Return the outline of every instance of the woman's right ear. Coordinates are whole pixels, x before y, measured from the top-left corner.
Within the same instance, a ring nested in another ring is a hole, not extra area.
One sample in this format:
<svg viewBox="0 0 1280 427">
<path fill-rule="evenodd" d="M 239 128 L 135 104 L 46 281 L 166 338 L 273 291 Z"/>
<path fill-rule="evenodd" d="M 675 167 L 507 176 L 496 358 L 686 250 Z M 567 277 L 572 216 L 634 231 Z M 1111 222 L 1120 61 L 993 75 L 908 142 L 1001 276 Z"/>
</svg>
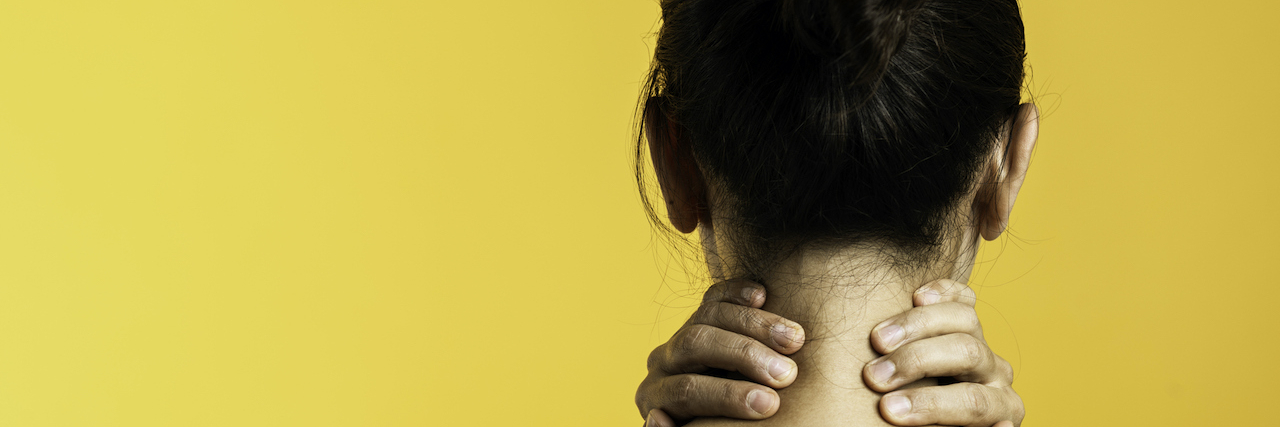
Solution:
<svg viewBox="0 0 1280 427">
<path fill-rule="evenodd" d="M 650 98 L 646 103 L 644 115 L 644 132 L 671 224 L 682 233 L 690 233 L 696 229 L 700 219 L 705 216 L 706 206 L 706 185 L 696 161 L 693 156 L 691 147 L 683 137 L 682 128 L 663 111 L 661 98 Z"/>
<path fill-rule="evenodd" d="M 979 229 L 982 237 L 989 241 L 996 239 L 1007 228 L 1015 200 L 1026 177 L 1034 147 L 1038 137 L 1039 112 L 1035 104 L 1022 104 L 1018 111 L 1010 121 L 1010 131 L 1003 145 L 1003 150 L 996 152 L 991 161 L 989 168 L 995 172 L 995 178 L 988 184 L 990 197 L 980 202 L 986 205 L 980 209 Z"/>
</svg>

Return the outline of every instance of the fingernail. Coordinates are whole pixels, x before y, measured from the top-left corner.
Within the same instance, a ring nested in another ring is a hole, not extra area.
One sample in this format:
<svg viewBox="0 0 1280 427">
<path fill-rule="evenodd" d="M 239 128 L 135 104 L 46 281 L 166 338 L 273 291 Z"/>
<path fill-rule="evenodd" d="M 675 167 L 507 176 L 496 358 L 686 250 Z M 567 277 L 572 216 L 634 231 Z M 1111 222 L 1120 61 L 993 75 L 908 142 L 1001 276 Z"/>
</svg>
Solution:
<svg viewBox="0 0 1280 427">
<path fill-rule="evenodd" d="M 774 358 L 769 363 L 769 372 L 771 376 L 780 381 L 786 378 L 790 373 L 792 369 L 791 364 L 779 358 Z"/>
<path fill-rule="evenodd" d="M 896 370 L 895 364 L 889 360 L 883 360 L 872 365 L 871 370 L 872 377 L 877 382 L 882 383 L 887 383 L 890 378 L 892 377 Z"/>
<path fill-rule="evenodd" d="M 909 399 L 900 395 L 889 395 L 884 397 L 884 405 L 886 410 L 892 415 L 899 417 L 903 417 L 910 413 L 911 407 L 911 403 Z"/>
<path fill-rule="evenodd" d="M 880 329 L 877 333 L 882 344 L 886 347 L 891 348 L 897 344 L 898 342 L 902 340 L 904 334 L 904 330 L 896 324 L 891 324 Z"/>
<path fill-rule="evenodd" d="M 795 343 L 797 334 L 795 329 L 781 323 L 777 323 L 771 327 L 772 336 L 778 346 L 784 347 L 788 347 Z"/>
<path fill-rule="evenodd" d="M 742 297 L 746 304 L 753 307 L 755 301 L 755 297 L 757 290 L 754 288 L 745 288 L 741 290 L 742 294 Z"/>
<path fill-rule="evenodd" d="M 921 293 L 920 297 L 921 305 L 928 305 L 933 304 L 939 301 L 941 297 L 940 293 L 933 289 L 929 289 Z"/>
<path fill-rule="evenodd" d="M 750 392 L 747 399 L 749 407 L 758 414 L 767 414 L 775 405 L 775 399 L 773 395 L 759 390 L 755 390 Z"/>
</svg>

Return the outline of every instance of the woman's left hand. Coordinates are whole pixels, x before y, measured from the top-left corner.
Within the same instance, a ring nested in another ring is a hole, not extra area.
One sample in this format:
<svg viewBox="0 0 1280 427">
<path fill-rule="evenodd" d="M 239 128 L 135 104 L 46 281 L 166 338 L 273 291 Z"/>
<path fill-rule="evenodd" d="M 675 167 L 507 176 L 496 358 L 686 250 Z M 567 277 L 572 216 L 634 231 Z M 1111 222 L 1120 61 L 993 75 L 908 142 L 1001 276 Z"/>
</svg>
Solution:
<svg viewBox="0 0 1280 427">
<path fill-rule="evenodd" d="M 983 332 L 974 308 L 976 295 L 967 285 L 944 279 L 921 286 L 914 294 L 914 308 L 878 324 L 871 332 L 871 342 L 876 351 L 884 355 L 868 363 L 863 370 L 864 383 L 873 390 L 888 393 L 881 398 L 880 409 L 885 420 L 899 426 L 935 425 L 1015 427 L 1022 422 L 1025 412 L 1022 400 L 1012 388 L 1013 372 L 1009 363 L 992 352 L 983 338 Z M 900 387 L 926 377 L 953 377 L 958 383 L 894 391 Z"/>
</svg>

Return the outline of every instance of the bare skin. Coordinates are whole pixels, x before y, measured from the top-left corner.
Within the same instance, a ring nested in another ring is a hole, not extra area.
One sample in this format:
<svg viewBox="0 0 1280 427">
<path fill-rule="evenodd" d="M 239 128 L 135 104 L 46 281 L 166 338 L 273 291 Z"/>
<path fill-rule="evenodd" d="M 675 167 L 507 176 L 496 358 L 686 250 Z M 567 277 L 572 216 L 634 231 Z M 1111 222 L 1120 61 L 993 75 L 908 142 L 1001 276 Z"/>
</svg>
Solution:
<svg viewBox="0 0 1280 427">
<path fill-rule="evenodd" d="M 684 360 L 671 362 L 658 350 L 651 359 L 651 371 L 636 398 L 650 425 L 674 425 L 673 419 L 714 415 L 748 419 L 766 419 L 765 424 L 841 425 L 850 423 L 873 425 L 1015 425 L 1023 418 L 1022 402 L 1009 386 L 1012 374 L 1006 363 L 987 348 L 972 308 L 972 291 L 962 285 L 968 278 L 979 236 L 991 241 L 1002 233 L 1025 175 L 1038 130 L 1038 112 L 1027 104 L 1011 120 L 976 185 L 957 208 L 956 217 L 966 219 L 936 263 L 899 270 L 882 257 L 888 248 L 871 246 L 800 251 L 768 275 L 770 299 L 762 305 L 764 294 L 750 291 L 737 298 L 737 316 L 724 316 L 728 304 L 711 293 L 701 312 L 717 312 L 720 316 L 697 315 L 685 329 L 701 331 L 672 337 Z M 649 126 L 651 147 L 673 226 L 684 232 L 700 229 L 713 277 L 731 277 L 736 268 L 732 250 L 718 245 L 731 230 L 713 228 L 711 218 L 729 214 L 707 204 L 708 194 L 718 190 L 704 179 L 695 162 L 682 147 L 675 127 L 658 136 Z M 717 346 L 691 344 L 690 336 L 742 350 L 736 358 L 720 356 L 717 368 L 737 371 L 760 384 L 698 375 L 676 374 Z M 742 422 L 725 418 L 699 418 L 693 425 L 716 425 Z M 927 377 L 953 377 L 962 383 L 938 386 Z M 862 373 L 849 368 L 864 365 Z M 915 286 L 940 277 L 923 287 Z"/>
<path fill-rule="evenodd" d="M 808 281 L 771 288 L 772 299 L 761 308 L 797 321 L 809 334 L 809 340 L 792 358 L 799 369 L 795 379 L 788 387 L 777 390 L 780 401 L 775 415 L 755 423 L 763 425 L 891 425 L 887 420 L 904 421 L 914 418 L 916 422 L 903 425 L 994 425 L 1004 413 L 997 407 L 975 412 L 959 408 L 973 403 L 961 393 L 951 399 L 939 399 L 938 392 L 969 385 L 959 384 L 939 387 L 934 377 L 968 373 L 969 361 L 974 359 L 983 365 L 998 366 L 997 360 L 981 342 L 969 334 L 957 333 L 931 338 L 939 345 L 932 349 L 894 342 L 900 349 L 881 359 L 875 340 L 866 338 L 886 330 L 877 320 L 891 317 L 913 306 L 914 286 L 902 279 L 886 278 L 875 282 L 835 279 L 828 281 Z M 914 369 L 912 373 L 894 369 L 885 381 L 875 376 L 896 359 L 914 362 L 918 369 L 922 358 L 944 359 L 953 355 L 961 359 L 948 366 L 932 366 L 936 373 Z M 792 262 L 793 270 L 779 275 L 810 278 L 831 267 L 823 254 Z M 732 425 L 746 421 L 725 418 L 699 418 L 688 425 Z M 892 412 L 899 397 L 906 397 L 916 407 L 901 414 Z M 933 388 L 933 395 L 921 394 L 912 396 L 905 393 Z M 903 390 L 882 400 L 881 390 Z M 991 387 L 989 393 L 1000 398 L 1003 389 Z M 930 308 L 948 310 L 950 304 L 939 304 Z M 784 278 L 775 278 L 769 283 L 786 282 Z M 859 262 L 845 258 L 841 265 Z M 846 367 L 867 366 L 861 370 Z"/>
<path fill-rule="evenodd" d="M 701 307 L 669 342 L 655 349 L 650 357 L 650 373 L 637 392 L 637 405 L 646 416 L 646 426 L 671 427 L 698 416 L 717 416 L 741 419 L 763 419 L 776 413 L 777 405 L 770 401 L 758 412 L 750 407 L 752 391 L 774 397 L 771 387 L 784 388 L 794 383 L 795 375 L 783 382 L 774 383 L 766 372 L 774 359 L 793 364 L 785 355 L 796 353 L 804 343 L 804 331 L 796 323 L 760 309 L 767 299 L 764 287 L 753 282 L 737 280 L 718 283 L 707 290 Z M 915 378 L 948 375 L 955 381 L 984 384 L 992 390 L 961 390 L 943 387 L 918 387 L 904 390 L 910 400 L 961 404 L 930 411 L 955 421 L 954 425 L 976 425 L 988 419 L 1006 419 L 994 427 L 1013 427 L 1023 414 L 1022 402 L 1010 386 L 1013 379 L 1011 366 L 988 349 L 961 353 L 965 358 L 955 358 L 955 334 L 970 334 L 972 343 L 986 347 L 973 305 L 977 302 L 973 290 L 953 280 L 936 280 L 916 289 L 912 299 L 915 307 L 879 323 L 870 335 L 872 347 L 885 356 L 861 365 L 845 367 L 849 372 L 862 371 L 864 383 L 871 389 L 883 393 L 903 388 Z M 725 379 L 705 375 L 710 368 L 739 372 L 757 382 Z M 875 374 L 883 371 L 883 361 L 893 361 L 895 368 L 888 381 L 879 380 Z M 923 419 L 885 419 L 896 425 L 922 425 Z M 883 333 L 888 326 L 899 326 L 903 331 L 896 343 L 889 342 L 894 334 Z M 984 393 L 986 399 L 962 395 L 966 393 Z M 972 406 L 985 401 L 984 409 Z"/>
</svg>

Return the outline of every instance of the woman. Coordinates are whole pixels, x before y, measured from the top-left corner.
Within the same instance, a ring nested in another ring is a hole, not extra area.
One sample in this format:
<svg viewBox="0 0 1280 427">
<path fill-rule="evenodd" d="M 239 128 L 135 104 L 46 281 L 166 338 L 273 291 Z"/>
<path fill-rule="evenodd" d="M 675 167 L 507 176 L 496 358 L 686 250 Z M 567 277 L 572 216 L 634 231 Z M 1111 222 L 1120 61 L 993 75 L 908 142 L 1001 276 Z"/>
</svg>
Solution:
<svg viewBox="0 0 1280 427">
<path fill-rule="evenodd" d="M 991 241 L 1003 232 L 1026 173 L 1038 131 L 1038 111 L 1020 100 L 1026 44 L 1017 0 L 924 1 L 920 0 L 663 0 L 663 18 L 642 118 L 645 141 L 637 149 L 638 167 L 649 149 L 672 228 L 686 234 L 698 229 L 710 274 L 719 282 L 689 324 L 650 356 L 650 372 L 636 397 L 651 425 L 692 418 L 692 426 L 750 422 L 781 425 L 989 425 L 1022 421 L 1022 404 L 1010 387 L 1009 365 L 988 350 L 973 312 L 967 283 L 980 237 Z M 932 377 L 953 377 L 961 383 L 941 384 Z"/>
</svg>

